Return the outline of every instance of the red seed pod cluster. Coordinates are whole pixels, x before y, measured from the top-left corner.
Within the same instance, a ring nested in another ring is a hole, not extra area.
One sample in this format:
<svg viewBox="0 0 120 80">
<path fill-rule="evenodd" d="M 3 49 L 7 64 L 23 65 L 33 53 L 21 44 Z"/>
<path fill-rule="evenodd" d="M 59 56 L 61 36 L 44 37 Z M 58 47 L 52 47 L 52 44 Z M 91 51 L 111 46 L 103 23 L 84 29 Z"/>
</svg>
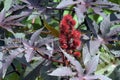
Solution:
<svg viewBox="0 0 120 80">
<path fill-rule="evenodd" d="M 77 51 L 73 53 L 75 57 L 81 57 L 81 53 Z"/>
<path fill-rule="evenodd" d="M 80 39 L 81 35 L 80 31 L 76 30 L 74 27 L 76 23 L 76 22 L 72 17 L 71 15 L 65 15 L 61 21 L 60 24 L 60 31 L 59 40 L 61 48 L 68 50 L 74 50 L 78 48 L 79 46 L 80 48 L 81 43 Z"/>
</svg>

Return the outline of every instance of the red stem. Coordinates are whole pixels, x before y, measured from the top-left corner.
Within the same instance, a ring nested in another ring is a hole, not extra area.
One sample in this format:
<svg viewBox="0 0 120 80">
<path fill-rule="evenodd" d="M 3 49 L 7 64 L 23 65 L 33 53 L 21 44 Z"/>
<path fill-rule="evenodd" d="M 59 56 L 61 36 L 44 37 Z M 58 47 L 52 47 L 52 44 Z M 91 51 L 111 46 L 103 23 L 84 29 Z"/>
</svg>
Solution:
<svg viewBox="0 0 120 80">
<path fill-rule="evenodd" d="M 37 49 L 36 51 L 40 56 L 53 62 L 55 62 L 63 64 L 65 63 L 58 60 L 55 60 L 46 56 L 41 54 Z"/>
</svg>

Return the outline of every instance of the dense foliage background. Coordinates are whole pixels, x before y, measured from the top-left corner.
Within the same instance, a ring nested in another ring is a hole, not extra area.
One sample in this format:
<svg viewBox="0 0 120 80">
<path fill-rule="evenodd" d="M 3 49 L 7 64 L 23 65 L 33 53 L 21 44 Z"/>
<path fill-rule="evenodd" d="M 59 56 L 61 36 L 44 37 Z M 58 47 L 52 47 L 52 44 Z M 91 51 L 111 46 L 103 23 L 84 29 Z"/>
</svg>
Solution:
<svg viewBox="0 0 120 80">
<path fill-rule="evenodd" d="M 92 79 L 94 80 L 98 79 L 103 80 L 120 80 L 120 46 L 120 32 L 120 0 L 0 0 L 0 79 L 3 80 L 88 80 Z"/>
</svg>

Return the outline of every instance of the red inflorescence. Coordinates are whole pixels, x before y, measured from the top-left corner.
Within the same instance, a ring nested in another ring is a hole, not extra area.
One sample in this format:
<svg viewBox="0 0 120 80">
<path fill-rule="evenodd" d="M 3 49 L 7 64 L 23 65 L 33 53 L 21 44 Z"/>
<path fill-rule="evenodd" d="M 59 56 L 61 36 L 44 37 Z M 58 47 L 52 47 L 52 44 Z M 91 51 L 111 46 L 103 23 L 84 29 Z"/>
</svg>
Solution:
<svg viewBox="0 0 120 80">
<path fill-rule="evenodd" d="M 81 53 L 79 52 L 75 52 L 73 53 L 75 57 L 80 57 L 81 55 Z"/>
<path fill-rule="evenodd" d="M 65 15 L 61 21 L 60 24 L 60 33 L 59 40 L 61 48 L 68 50 L 74 50 L 78 48 L 79 46 L 80 48 L 81 43 L 80 39 L 81 35 L 80 31 L 76 30 L 74 27 L 76 23 L 76 22 L 72 17 L 72 16 L 68 14 L 69 15 Z"/>
</svg>

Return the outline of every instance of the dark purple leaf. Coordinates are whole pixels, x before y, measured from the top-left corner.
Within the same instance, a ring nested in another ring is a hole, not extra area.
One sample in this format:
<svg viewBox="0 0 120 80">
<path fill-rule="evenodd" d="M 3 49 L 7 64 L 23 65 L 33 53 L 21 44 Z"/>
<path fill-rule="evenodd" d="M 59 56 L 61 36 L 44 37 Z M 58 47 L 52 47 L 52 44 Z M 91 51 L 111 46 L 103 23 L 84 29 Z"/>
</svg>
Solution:
<svg viewBox="0 0 120 80">
<path fill-rule="evenodd" d="M 77 71 L 79 75 L 79 76 L 83 76 L 83 70 L 81 64 L 72 56 L 67 53 L 63 50 L 61 48 L 61 50 L 65 56 L 68 60 L 68 62 L 69 60 L 71 64 L 75 66 L 75 68 Z"/>
<path fill-rule="evenodd" d="M 102 5 L 103 5 L 104 9 L 105 7 L 112 10 L 120 11 L 119 8 L 120 6 L 109 1 L 101 1 L 99 0 L 97 1 L 93 4 Z"/>
<path fill-rule="evenodd" d="M 110 21 L 113 21 L 120 20 L 120 19 L 117 19 L 119 18 L 115 15 L 117 14 L 111 14 L 110 17 Z"/>
<path fill-rule="evenodd" d="M 29 41 L 30 45 L 31 45 L 35 44 L 33 43 L 40 39 L 39 36 L 39 35 L 43 29 L 42 27 L 41 29 L 40 29 L 33 33 L 33 34 L 30 39 L 30 43 Z"/>
<path fill-rule="evenodd" d="M 97 36 L 97 34 L 92 23 L 93 23 L 91 19 L 88 17 L 85 18 L 85 23 L 88 25 L 86 25 L 90 30 L 90 32 L 91 30 L 96 38 Z"/>
<path fill-rule="evenodd" d="M 85 1 L 81 0 L 74 1 L 72 0 L 62 0 L 57 7 L 58 8 L 64 8 L 75 4 L 79 4 L 81 1 L 83 3 Z"/>
<path fill-rule="evenodd" d="M 3 58 L 2 64 L 2 68 L 0 70 L 0 75 L 1 73 L 3 78 L 4 77 L 6 73 L 7 69 L 12 62 L 14 58 L 16 58 L 18 54 L 22 53 L 24 50 L 19 48 L 13 51 L 11 51 L 9 56 Z"/>
<path fill-rule="evenodd" d="M 25 48 L 25 54 L 26 52 L 25 57 L 28 63 L 29 62 L 32 60 L 32 59 L 34 55 L 33 51 L 34 51 L 33 47 L 28 44 L 27 42 L 23 42 L 23 44 Z"/>
<path fill-rule="evenodd" d="M 38 51 L 41 53 L 48 55 L 49 58 L 52 56 L 54 48 L 53 50 L 54 47 L 52 42 L 51 44 L 45 44 L 46 47 L 39 48 Z M 52 45 L 52 46 L 51 47 L 51 45 Z"/>
<path fill-rule="evenodd" d="M 42 38 L 39 40 L 38 41 L 38 45 L 39 47 L 46 44 L 50 43 L 57 40 L 58 39 L 53 39 L 50 37 L 45 37 L 47 38 Z"/>
<path fill-rule="evenodd" d="M 24 12 L 18 15 L 14 15 L 9 17 L 6 17 L 1 23 L 0 21 L 0 26 L 5 29 L 8 30 L 8 31 L 13 33 L 14 34 L 13 30 L 12 29 L 13 26 L 25 26 L 21 24 L 20 21 L 21 21 L 27 16 L 31 13 L 29 12 Z"/>
<path fill-rule="evenodd" d="M 106 16 L 102 22 L 101 21 L 100 28 L 101 32 L 103 36 L 104 37 L 110 30 L 110 25 L 111 25 L 110 21 L 110 17 L 108 15 L 107 18 Z"/>
<path fill-rule="evenodd" d="M 21 14 L 17 15 L 12 15 L 14 16 L 10 15 L 12 16 L 6 18 L 4 21 L 5 22 L 14 21 L 27 16 L 32 12 L 22 12 Z"/>
<path fill-rule="evenodd" d="M 13 13 L 24 9 L 25 7 L 25 5 L 20 6 L 22 5 L 14 5 L 16 6 L 13 5 L 9 10 L 9 12 Z"/>
<path fill-rule="evenodd" d="M 26 71 L 25 76 L 22 80 L 35 80 L 37 76 L 38 77 L 40 75 L 40 71 L 42 66 L 45 61 L 46 60 L 43 60 L 39 61 L 31 65 L 33 67 L 27 67 Z"/>
<path fill-rule="evenodd" d="M 21 1 L 26 3 L 30 5 L 32 7 L 36 8 L 40 8 L 40 6 L 41 0 L 21 0 Z"/>
</svg>

